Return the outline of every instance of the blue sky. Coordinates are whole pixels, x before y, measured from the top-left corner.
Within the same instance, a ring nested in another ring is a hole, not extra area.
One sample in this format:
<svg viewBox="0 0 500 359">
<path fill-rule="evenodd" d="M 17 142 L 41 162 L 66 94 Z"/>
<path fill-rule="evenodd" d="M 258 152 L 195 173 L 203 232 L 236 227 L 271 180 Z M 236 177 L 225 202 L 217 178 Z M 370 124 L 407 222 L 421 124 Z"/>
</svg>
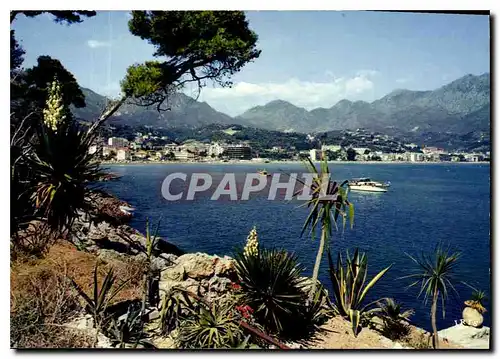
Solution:
<svg viewBox="0 0 500 359">
<path fill-rule="evenodd" d="M 213 108 L 235 116 L 250 108 L 277 99 L 286 100 L 303 108 L 330 107 L 342 99 L 373 101 L 396 89 L 427 90 L 434 89 L 469 73 L 479 75 L 490 71 L 489 18 L 484 16 L 365 12 L 309 11 L 252 11 L 247 13 L 251 28 L 259 35 L 259 47 L 262 51 L 261 57 L 233 77 L 235 85 L 230 89 L 208 87 L 203 89 L 199 100 L 208 102 Z M 101 12 L 80 24 L 68 26 L 53 23 L 50 16 L 44 15 L 30 19 L 20 16 L 13 24 L 18 39 L 27 52 L 24 67 L 32 66 L 39 55 L 48 55 L 60 60 L 66 68 L 74 74 L 80 84 L 102 94 L 115 97 L 119 95 L 119 82 L 130 64 L 152 59 L 153 47 L 128 32 L 127 22 L 130 17 L 126 11 Z M 187 89 L 187 95 L 197 93 Z"/>
</svg>

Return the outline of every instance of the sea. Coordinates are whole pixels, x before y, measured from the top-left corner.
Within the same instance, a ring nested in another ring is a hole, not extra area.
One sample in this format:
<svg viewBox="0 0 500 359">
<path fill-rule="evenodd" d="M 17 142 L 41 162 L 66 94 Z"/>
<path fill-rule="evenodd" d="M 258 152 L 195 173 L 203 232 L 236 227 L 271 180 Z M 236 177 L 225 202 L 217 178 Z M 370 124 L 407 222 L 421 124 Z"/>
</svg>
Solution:
<svg viewBox="0 0 500 359">
<path fill-rule="evenodd" d="M 366 253 L 368 260 L 368 281 L 382 269 L 392 264 L 390 269 L 369 292 L 366 303 L 384 297 L 390 297 L 401 303 L 405 309 L 414 309 L 415 313 L 411 318 L 411 323 L 430 331 L 430 300 L 425 302 L 423 294 L 418 298 L 419 287 L 409 287 L 413 280 L 403 277 L 414 273 L 419 267 L 408 257 L 432 252 L 439 243 L 461 253 L 458 264 L 451 280 L 457 292 L 449 291 L 444 314 L 439 302 L 437 325 L 439 330 L 455 325 L 462 318 L 463 302 L 469 299 L 472 291 L 469 286 L 485 291 L 490 299 L 491 268 L 490 215 L 491 189 L 490 164 L 437 163 L 429 164 L 396 164 L 330 163 L 331 179 L 338 181 L 362 177 L 368 177 L 381 182 L 390 181 L 391 185 L 387 193 L 349 192 L 349 199 L 355 209 L 353 229 L 339 221 L 338 229 L 333 231 L 329 247 L 335 256 L 340 252 L 345 257 L 347 251 L 352 254 L 356 248 Z M 159 221 L 159 236 L 187 251 L 231 256 L 237 248 L 244 245 L 249 231 L 256 225 L 261 245 L 270 248 L 282 248 L 295 253 L 306 268 L 304 275 L 311 275 L 319 243 L 318 236 L 313 241 L 307 232 L 301 236 L 302 227 L 309 210 L 302 201 L 285 199 L 283 189 L 275 200 L 268 200 L 268 192 L 251 193 L 248 200 L 229 200 L 229 196 L 222 196 L 217 200 L 210 200 L 217 182 L 227 173 L 234 173 L 238 187 L 238 198 L 241 198 L 241 184 L 247 173 L 256 173 L 263 165 L 269 174 L 280 173 L 280 182 L 287 182 L 290 173 L 301 173 L 306 170 L 301 163 L 237 164 L 180 164 L 106 165 L 108 170 L 122 177 L 117 181 L 105 182 L 103 188 L 136 208 L 131 226 L 144 233 L 147 217 L 154 227 Z M 174 173 L 185 173 L 189 183 L 192 173 L 211 174 L 214 182 L 209 190 L 195 195 L 192 201 L 185 200 L 187 185 L 177 179 L 177 189 L 171 191 L 179 194 L 184 189 L 184 199 L 169 202 L 162 196 L 162 185 L 166 177 Z M 331 289 L 326 252 L 318 276 L 327 289 Z M 485 325 L 490 326 L 490 301 L 486 301 Z"/>
</svg>

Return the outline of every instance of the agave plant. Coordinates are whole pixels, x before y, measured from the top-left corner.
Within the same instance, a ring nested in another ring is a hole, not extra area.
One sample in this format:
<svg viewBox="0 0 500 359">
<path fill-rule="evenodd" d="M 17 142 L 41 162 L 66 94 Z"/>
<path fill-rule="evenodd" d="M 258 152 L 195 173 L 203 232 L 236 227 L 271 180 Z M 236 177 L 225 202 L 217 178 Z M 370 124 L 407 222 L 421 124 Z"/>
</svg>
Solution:
<svg viewBox="0 0 500 359">
<path fill-rule="evenodd" d="M 336 267 L 334 264 L 330 251 L 328 251 L 329 267 L 329 271 L 333 289 L 333 293 L 335 301 L 334 308 L 340 315 L 349 319 L 352 325 L 353 334 L 357 336 L 359 329 L 361 318 L 366 315 L 370 314 L 369 309 L 380 301 L 380 299 L 369 303 L 365 305 L 364 301 L 368 292 L 392 266 L 391 265 L 382 270 L 365 285 L 367 275 L 368 259 L 365 253 L 361 253 L 356 249 L 353 258 L 347 252 L 345 268 L 340 253 L 338 255 Z"/>
<path fill-rule="evenodd" d="M 84 290 L 78 285 L 74 279 L 70 278 L 69 279 L 73 286 L 86 303 L 86 310 L 93 316 L 95 325 L 97 329 L 100 329 L 108 324 L 110 317 L 106 315 L 106 311 L 110 303 L 113 299 L 123 288 L 128 281 L 127 279 L 117 286 L 115 286 L 116 277 L 111 269 L 107 272 L 100 288 L 98 282 L 98 268 L 96 264 L 94 271 L 93 293 L 92 298 L 86 294 Z"/>
<path fill-rule="evenodd" d="M 313 240 L 319 224 L 321 233 L 319 246 L 313 270 L 313 285 L 311 286 L 308 299 L 311 301 L 316 291 L 316 284 L 318 280 L 319 270 L 324 250 L 329 247 L 329 240 L 332 235 L 332 231 L 333 227 L 338 228 L 337 221 L 340 214 L 343 219 L 343 227 L 345 227 L 347 217 L 349 217 L 351 227 L 352 229 L 354 218 L 354 205 L 347 200 L 349 190 L 347 185 L 349 181 L 345 181 L 340 184 L 334 181 L 330 181 L 330 174 L 325 153 L 322 160 L 319 172 L 316 167 L 309 157 L 304 163 L 309 173 L 313 173 L 313 180 L 311 186 L 311 198 L 305 204 L 310 210 L 309 214 L 305 221 L 301 233 L 301 237 L 308 227 Z"/>
<path fill-rule="evenodd" d="M 215 302 L 209 307 L 201 305 L 196 309 L 192 309 L 190 314 L 182 321 L 179 330 L 178 343 L 180 348 L 191 349 L 211 348 L 212 349 L 227 349 L 235 346 L 235 344 L 244 340 L 243 328 L 239 324 L 239 318 L 233 313 L 234 309 L 234 303 L 222 303 Z"/>
<path fill-rule="evenodd" d="M 408 333 L 408 327 L 407 325 L 410 320 L 409 318 L 414 314 L 414 309 L 404 310 L 402 309 L 402 305 L 391 298 L 384 298 L 382 301 L 377 303 L 378 307 L 374 315 L 383 321 L 383 327 L 382 332 L 391 339 L 395 340 L 400 338 Z"/>
<path fill-rule="evenodd" d="M 256 256 L 248 256 L 240 252 L 235 255 L 236 261 L 235 265 L 241 288 L 241 301 L 250 306 L 256 319 L 263 325 L 265 329 L 273 333 L 281 334 L 287 329 L 292 329 L 289 324 L 300 317 L 305 304 L 305 294 L 304 289 L 307 278 L 301 277 L 304 267 L 298 262 L 296 256 L 282 250 L 273 250 L 261 249 Z"/>
<path fill-rule="evenodd" d="M 173 287 L 169 292 L 164 294 L 160 308 L 160 329 L 163 335 L 167 335 L 178 327 L 184 314 L 189 310 L 193 310 L 196 306 L 185 291 L 177 290 Z"/>
<path fill-rule="evenodd" d="M 486 312 L 487 311 L 484 305 L 487 299 L 486 292 L 481 290 L 479 290 L 466 283 L 464 283 L 472 289 L 471 299 L 466 301 L 465 302 L 466 305 L 477 310 L 478 312 L 482 314 Z"/>
<path fill-rule="evenodd" d="M 434 252 L 429 254 L 421 253 L 420 257 L 416 258 L 408 254 L 407 255 L 417 266 L 416 273 L 401 278 L 412 278 L 416 280 L 407 287 L 412 287 L 420 283 L 420 290 L 417 297 L 420 297 L 425 291 L 424 299 L 424 303 L 427 303 L 428 298 L 432 296 L 431 315 L 431 322 L 433 330 L 433 348 L 439 349 L 439 342 L 436 323 L 436 316 L 438 299 L 441 298 L 442 306 L 442 310 L 443 318 L 445 315 L 445 302 L 448 297 L 448 289 L 450 289 L 458 296 L 453 284 L 454 279 L 453 274 L 460 256 L 460 252 L 454 252 L 450 253 L 450 248 L 445 248 L 439 243 Z"/>
<path fill-rule="evenodd" d="M 111 341 L 120 348 L 125 348 L 127 344 L 132 344 L 134 349 L 140 344 L 146 347 L 152 348 L 156 347 L 146 338 L 144 331 L 144 315 L 141 307 L 134 303 L 129 306 L 125 314 L 117 319 L 113 317 L 106 333 L 108 337 L 110 337 Z"/>
</svg>

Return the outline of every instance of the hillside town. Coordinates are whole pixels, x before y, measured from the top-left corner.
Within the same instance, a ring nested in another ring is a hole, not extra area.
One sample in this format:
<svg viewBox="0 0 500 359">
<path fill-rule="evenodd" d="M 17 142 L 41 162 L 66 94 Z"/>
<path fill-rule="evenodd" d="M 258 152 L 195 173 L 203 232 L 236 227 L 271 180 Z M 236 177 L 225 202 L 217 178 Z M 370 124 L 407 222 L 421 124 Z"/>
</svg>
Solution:
<svg viewBox="0 0 500 359">
<path fill-rule="evenodd" d="M 146 134 L 138 132 L 132 141 L 119 137 L 111 137 L 104 139 L 90 148 L 91 153 L 98 153 L 103 160 L 111 162 L 168 162 L 177 161 L 181 162 L 248 161 L 262 162 L 275 161 L 298 161 L 309 156 L 312 161 L 321 161 L 325 155 L 331 161 L 347 161 L 370 162 L 376 161 L 389 162 L 481 162 L 490 160 L 490 152 L 476 152 L 450 151 L 439 147 L 420 145 L 413 143 L 402 143 L 390 136 L 386 135 L 369 133 L 361 129 L 354 131 L 345 131 L 338 137 L 334 136 L 326 140 L 313 135 L 308 135 L 310 149 L 298 149 L 294 146 L 273 146 L 269 148 L 253 148 L 251 141 L 214 141 L 207 139 L 202 141 L 191 139 L 178 143 L 172 143 L 167 136 L 158 136 L 150 133 Z"/>
</svg>

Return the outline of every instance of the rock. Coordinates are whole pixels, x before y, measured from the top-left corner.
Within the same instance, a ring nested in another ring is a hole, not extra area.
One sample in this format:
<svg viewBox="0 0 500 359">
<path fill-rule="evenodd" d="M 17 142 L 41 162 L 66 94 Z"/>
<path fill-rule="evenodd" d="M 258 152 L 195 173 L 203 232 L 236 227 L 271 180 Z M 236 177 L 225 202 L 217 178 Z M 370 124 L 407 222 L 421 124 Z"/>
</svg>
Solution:
<svg viewBox="0 0 500 359">
<path fill-rule="evenodd" d="M 151 338 L 151 342 L 159 349 L 178 349 L 176 343 L 176 339 L 178 335 L 178 331 L 179 330 L 175 329 L 167 336 L 158 336 Z"/>
<path fill-rule="evenodd" d="M 191 254 L 186 254 L 178 258 L 177 263 L 178 266 L 182 266 L 187 276 L 194 279 L 201 279 L 205 278 L 210 277 L 215 274 L 214 258 L 208 254 L 202 253 L 189 253 Z"/>
<path fill-rule="evenodd" d="M 192 278 L 188 278 L 184 281 L 166 280 L 163 279 L 159 281 L 159 287 L 162 294 L 163 292 L 161 291 L 170 292 L 174 286 L 191 292 L 195 294 L 198 294 L 200 290 L 200 283 L 194 279 Z"/>
<path fill-rule="evenodd" d="M 465 325 L 471 326 L 477 328 L 481 327 L 484 319 L 481 313 L 479 313 L 476 309 L 469 307 L 465 307 L 462 314 L 464 321 Z"/>
<path fill-rule="evenodd" d="M 441 338 L 446 339 L 450 342 L 461 346 L 465 348 L 478 349 L 489 349 L 490 328 L 487 327 L 477 328 L 461 324 L 456 325 L 438 332 L 438 336 Z"/>
<path fill-rule="evenodd" d="M 233 259 L 227 256 L 223 258 L 215 257 L 214 262 L 215 260 L 215 275 L 218 276 L 230 276 L 235 272 L 235 268 L 234 261 Z"/>
<path fill-rule="evenodd" d="M 91 315 L 87 313 L 87 315 L 80 316 L 63 325 L 66 327 L 83 331 L 91 338 L 96 338 L 96 331 L 97 331 L 94 327 L 94 321 Z M 97 335 L 97 339 L 96 348 L 113 348 L 113 345 L 110 339 L 103 334 L 99 332 Z"/>
<path fill-rule="evenodd" d="M 80 316 L 76 318 L 65 324 L 66 327 L 81 330 L 89 330 L 94 329 L 94 320 L 92 316 L 93 315 L 87 314 L 86 315 Z"/>
</svg>

